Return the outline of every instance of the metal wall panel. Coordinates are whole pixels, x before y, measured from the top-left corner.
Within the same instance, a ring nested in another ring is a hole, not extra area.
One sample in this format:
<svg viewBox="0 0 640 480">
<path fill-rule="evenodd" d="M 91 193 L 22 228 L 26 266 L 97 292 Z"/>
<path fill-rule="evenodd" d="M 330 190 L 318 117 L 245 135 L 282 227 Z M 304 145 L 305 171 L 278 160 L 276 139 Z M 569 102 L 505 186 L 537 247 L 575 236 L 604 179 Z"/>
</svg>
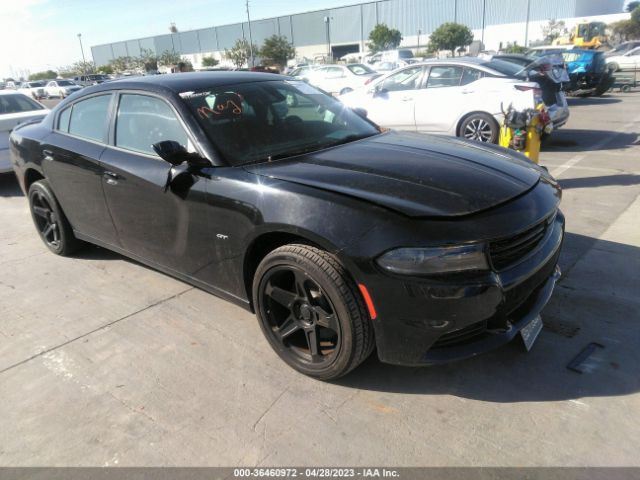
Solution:
<svg viewBox="0 0 640 480">
<path fill-rule="evenodd" d="M 577 17 L 588 16 L 593 16 L 607 14 L 613 14 L 622 13 L 624 9 L 625 0 L 576 0 L 575 11 L 574 15 Z"/>
<path fill-rule="evenodd" d="M 234 46 L 235 42 L 240 39 L 243 39 L 243 35 L 242 24 L 238 23 L 239 24 L 234 24 L 217 27 L 216 29 L 218 37 L 218 45 L 221 50 L 230 49 Z"/>
<path fill-rule="evenodd" d="M 455 2 L 451 0 L 386 0 L 378 2 L 378 13 L 379 23 L 384 23 L 391 28 L 395 28 L 401 31 L 404 36 L 413 35 L 417 35 L 418 29 L 424 34 L 430 33 L 443 23 L 453 21 L 455 10 Z"/>
<path fill-rule="evenodd" d="M 163 35 L 154 37 L 155 51 L 157 55 L 160 55 L 166 51 L 173 52 L 174 48 L 172 38 L 170 34 L 166 34 L 168 35 Z"/>
<path fill-rule="evenodd" d="M 362 13 L 362 26 L 365 46 L 369 36 L 369 32 L 373 29 L 377 22 L 376 7 L 376 3 L 370 3 L 361 5 Z"/>
<path fill-rule="evenodd" d="M 132 57 L 136 57 L 140 56 L 140 46 L 138 40 L 131 40 L 126 42 L 126 47 L 128 55 Z"/>
<path fill-rule="evenodd" d="M 507 1 L 503 0 L 486 0 L 486 25 L 495 25 L 513 23 L 526 22 L 527 16 L 527 6 L 528 0 L 512 0 Z M 538 0 L 529 0 L 530 1 L 540 1 Z"/>
<path fill-rule="evenodd" d="M 271 19 L 252 21 L 251 24 L 251 35 L 254 43 L 259 47 L 263 44 L 265 39 L 275 34 L 278 35 L 278 25 L 276 17 Z M 249 39 L 249 32 L 248 25 L 245 21 L 244 26 L 245 38 Z M 290 37 L 290 34 L 285 33 L 284 36 Z"/>
<path fill-rule="evenodd" d="M 288 37 L 289 41 L 295 44 L 296 39 L 294 37 L 292 27 L 291 16 L 284 16 L 282 17 L 278 17 L 278 22 L 279 34 Z"/>
<path fill-rule="evenodd" d="M 361 27 L 360 5 L 332 9 L 329 14 L 331 18 L 330 28 L 331 40 L 332 43 L 356 43 L 360 41 Z"/>
<path fill-rule="evenodd" d="M 465 25 L 472 29 L 478 29 L 482 28 L 483 0 L 457 0 L 455 16 L 457 22 Z"/>
<path fill-rule="evenodd" d="M 112 48 L 114 57 L 123 57 L 128 56 L 128 54 L 126 46 L 126 42 L 122 41 L 124 42 L 117 42 L 112 44 Z"/>
<path fill-rule="evenodd" d="M 531 8 L 530 21 L 564 18 L 573 17 L 575 14 L 575 8 L 576 0 L 531 0 L 530 10 Z"/>
<path fill-rule="evenodd" d="M 178 35 L 180 40 L 180 53 L 186 54 L 197 53 L 201 52 L 200 44 L 198 36 L 198 31 L 195 30 L 191 31 L 180 32 Z"/>
<path fill-rule="evenodd" d="M 327 44 L 326 27 L 324 17 L 327 16 L 327 11 L 320 11 L 301 14 L 292 15 L 292 22 L 295 41 L 297 46 Z"/>
<path fill-rule="evenodd" d="M 203 52 L 212 52 L 218 50 L 216 36 L 215 28 L 209 28 L 197 30 L 199 41 L 200 47 Z"/>
<path fill-rule="evenodd" d="M 142 50 L 143 49 L 151 51 L 152 53 L 156 53 L 155 48 L 154 37 L 146 37 L 148 38 L 143 38 L 139 40 L 140 49 Z"/>
<path fill-rule="evenodd" d="M 102 45 L 96 46 L 91 47 L 91 49 L 93 60 L 96 66 L 103 66 L 108 64 L 114 58 L 111 46 L 111 43 L 106 45 Z"/>
</svg>

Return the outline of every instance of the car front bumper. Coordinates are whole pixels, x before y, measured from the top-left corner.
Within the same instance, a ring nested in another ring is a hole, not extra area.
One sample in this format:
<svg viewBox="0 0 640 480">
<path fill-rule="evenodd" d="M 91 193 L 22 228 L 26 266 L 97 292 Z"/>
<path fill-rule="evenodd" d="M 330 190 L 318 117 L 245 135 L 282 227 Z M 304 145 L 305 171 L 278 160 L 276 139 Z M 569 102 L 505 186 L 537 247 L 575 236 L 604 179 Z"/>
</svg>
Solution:
<svg viewBox="0 0 640 480">
<path fill-rule="evenodd" d="M 385 275 L 380 281 L 367 285 L 378 314 L 373 321 L 379 359 L 386 363 L 410 366 L 437 364 L 465 359 L 494 349 L 511 341 L 546 305 L 560 276 L 560 271 L 557 265 L 564 233 L 564 215 L 559 211 L 547 230 L 544 237 L 535 249 L 514 265 L 502 270 L 474 276 L 459 275 L 451 279 L 437 280 L 402 279 Z"/>
</svg>

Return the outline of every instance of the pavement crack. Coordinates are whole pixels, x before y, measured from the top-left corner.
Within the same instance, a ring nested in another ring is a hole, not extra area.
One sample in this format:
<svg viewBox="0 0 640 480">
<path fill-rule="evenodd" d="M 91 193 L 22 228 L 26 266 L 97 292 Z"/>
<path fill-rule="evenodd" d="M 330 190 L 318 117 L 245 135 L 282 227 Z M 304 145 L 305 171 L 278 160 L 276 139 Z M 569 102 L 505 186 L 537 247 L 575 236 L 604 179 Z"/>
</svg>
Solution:
<svg viewBox="0 0 640 480">
<path fill-rule="evenodd" d="M 254 430 L 252 431 L 257 431 L 257 426 L 268 413 L 282 397 L 288 390 L 288 384 L 284 389 L 273 401 L 267 408 L 260 416 L 253 425 L 252 429 Z"/>
<path fill-rule="evenodd" d="M 118 323 L 163 303 L 176 298 L 196 288 L 194 287 L 190 287 L 168 297 L 159 300 L 138 310 L 116 319 L 90 331 L 47 349 L 41 351 L 27 358 L 0 370 L 0 375 L 6 372 L 29 362 L 44 355 L 48 354 L 102 330 L 104 330 Z"/>
</svg>

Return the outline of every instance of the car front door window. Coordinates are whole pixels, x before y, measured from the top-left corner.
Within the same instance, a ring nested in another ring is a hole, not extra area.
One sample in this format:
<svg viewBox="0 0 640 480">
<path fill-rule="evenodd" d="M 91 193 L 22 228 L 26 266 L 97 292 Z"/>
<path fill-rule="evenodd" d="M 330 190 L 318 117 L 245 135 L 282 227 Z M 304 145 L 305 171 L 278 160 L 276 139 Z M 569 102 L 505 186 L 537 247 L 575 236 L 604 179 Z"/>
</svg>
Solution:
<svg viewBox="0 0 640 480">
<path fill-rule="evenodd" d="M 175 141 L 189 149 L 188 137 L 171 107 L 164 101 L 158 98 L 144 95 L 132 94 L 122 94 L 120 99 L 116 122 L 115 146 L 146 154 L 155 155 L 152 145 L 159 142 L 169 140 Z"/>
</svg>

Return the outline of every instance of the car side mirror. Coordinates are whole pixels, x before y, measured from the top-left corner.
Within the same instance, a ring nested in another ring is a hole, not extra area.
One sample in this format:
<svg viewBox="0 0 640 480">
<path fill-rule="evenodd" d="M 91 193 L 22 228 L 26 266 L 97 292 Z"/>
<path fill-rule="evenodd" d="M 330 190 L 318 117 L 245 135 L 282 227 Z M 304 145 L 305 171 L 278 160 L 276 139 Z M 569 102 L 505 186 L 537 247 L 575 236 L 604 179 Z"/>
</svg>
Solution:
<svg viewBox="0 0 640 480">
<path fill-rule="evenodd" d="M 359 107 L 355 108 L 353 108 L 354 113 L 355 113 L 359 116 L 365 119 L 367 118 L 368 113 L 366 109 Z"/>
<path fill-rule="evenodd" d="M 187 162 L 190 166 L 201 167 L 211 166 L 210 162 L 196 153 L 188 152 L 186 148 L 178 142 L 170 140 L 165 140 L 152 145 L 153 150 L 164 160 L 173 166 L 178 166 L 185 162 Z"/>
<path fill-rule="evenodd" d="M 382 84 L 378 84 L 373 90 L 373 95 L 374 97 L 381 96 L 385 96 L 388 92 L 388 90 L 384 88 Z"/>
</svg>

